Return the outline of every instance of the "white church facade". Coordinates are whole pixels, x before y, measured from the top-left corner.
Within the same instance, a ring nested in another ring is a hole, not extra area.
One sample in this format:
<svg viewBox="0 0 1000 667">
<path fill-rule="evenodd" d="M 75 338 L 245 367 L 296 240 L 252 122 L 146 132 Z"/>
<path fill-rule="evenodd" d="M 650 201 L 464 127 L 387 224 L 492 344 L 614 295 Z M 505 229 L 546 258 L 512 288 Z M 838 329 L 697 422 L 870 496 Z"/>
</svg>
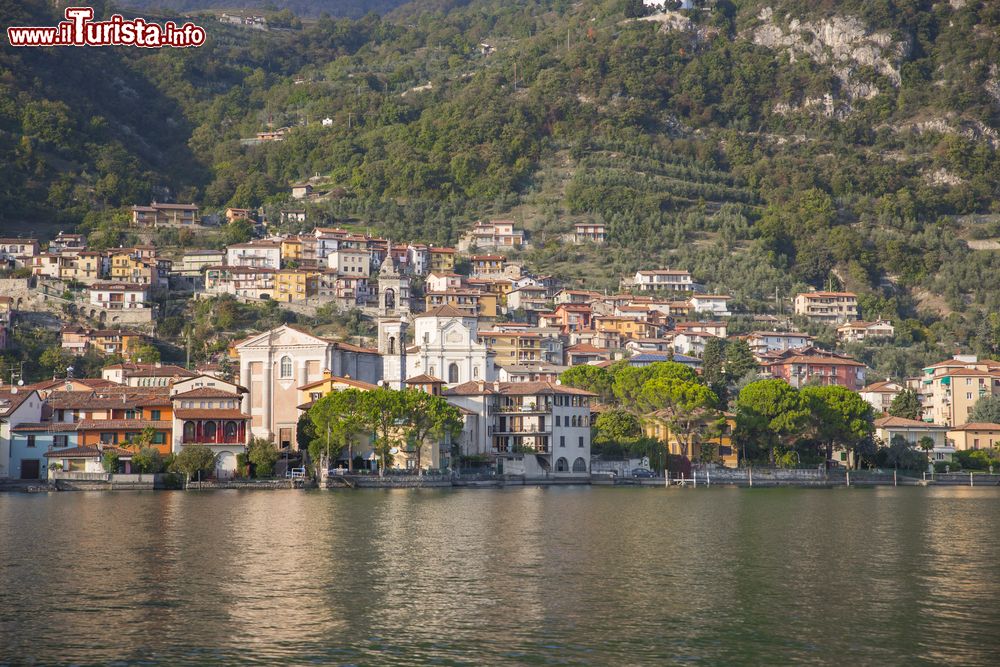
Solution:
<svg viewBox="0 0 1000 667">
<path fill-rule="evenodd" d="M 448 386 L 474 381 L 494 381 L 497 372 L 494 363 L 494 354 L 478 341 L 478 319 L 448 305 L 443 305 L 412 318 L 412 336 L 410 320 L 407 316 L 382 318 L 379 322 L 379 352 L 382 356 L 384 380 L 392 388 L 401 389 L 408 378 L 425 375 L 440 379 Z"/>
</svg>

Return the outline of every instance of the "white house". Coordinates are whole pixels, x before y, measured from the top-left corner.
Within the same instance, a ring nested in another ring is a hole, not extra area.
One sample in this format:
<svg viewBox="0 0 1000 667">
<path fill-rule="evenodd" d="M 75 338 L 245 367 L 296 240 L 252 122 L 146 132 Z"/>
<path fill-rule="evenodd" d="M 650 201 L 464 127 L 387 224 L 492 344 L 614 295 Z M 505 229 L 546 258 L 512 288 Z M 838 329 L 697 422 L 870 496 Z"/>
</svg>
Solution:
<svg viewBox="0 0 1000 667">
<path fill-rule="evenodd" d="M 88 290 L 90 304 L 108 310 L 138 309 L 145 308 L 148 297 L 148 286 L 139 284 L 112 282 L 101 282 L 92 284 Z"/>
<path fill-rule="evenodd" d="M 246 243 L 234 244 L 227 247 L 226 252 L 226 265 L 231 266 L 241 266 L 259 268 L 267 268 L 277 270 L 281 268 L 281 242 L 271 240 L 254 240 Z"/>
<path fill-rule="evenodd" d="M 661 269 L 654 270 L 641 270 L 636 272 L 633 282 L 633 286 L 640 291 L 666 290 L 681 291 L 693 291 L 696 287 L 689 272 L 681 270 Z"/>
<path fill-rule="evenodd" d="M 877 320 L 872 322 L 860 321 L 854 321 L 843 324 L 837 328 L 837 338 L 842 342 L 860 342 L 868 340 L 891 340 L 894 336 L 894 326 L 887 320 Z"/>
<path fill-rule="evenodd" d="M 746 339 L 749 346 L 756 357 L 761 357 L 768 353 L 811 346 L 814 338 L 807 334 L 796 332 L 772 332 L 760 331 L 749 334 Z"/>
<path fill-rule="evenodd" d="M 328 267 L 336 271 L 340 276 L 367 277 L 370 271 L 371 253 L 367 248 L 356 248 L 340 247 L 332 251 L 326 256 Z"/>
<path fill-rule="evenodd" d="M 727 317 L 731 315 L 728 304 L 732 297 L 727 295 L 693 295 L 690 300 L 690 304 L 694 312 L 699 313 L 707 313 L 713 316 L 718 316 Z"/>
<path fill-rule="evenodd" d="M 870 384 L 859 391 L 860 396 L 872 406 L 875 414 L 879 414 L 887 412 L 894 398 L 902 392 L 904 386 L 888 379 L 887 380 Z"/>
</svg>

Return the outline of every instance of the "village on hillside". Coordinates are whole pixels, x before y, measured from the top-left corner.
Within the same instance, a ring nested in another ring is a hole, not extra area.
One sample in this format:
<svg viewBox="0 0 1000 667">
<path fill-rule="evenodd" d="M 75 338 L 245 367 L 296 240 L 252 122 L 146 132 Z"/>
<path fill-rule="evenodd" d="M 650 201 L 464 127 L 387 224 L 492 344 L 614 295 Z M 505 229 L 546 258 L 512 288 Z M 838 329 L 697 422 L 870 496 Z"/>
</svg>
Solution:
<svg viewBox="0 0 1000 667">
<path fill-rule="evenodd" d="M 61 233 L 45 245 L 32 238 L 0 238 L 0 259 L 13 277 L 0 279 L 0 348 L 9 345 L 9 332 L 19 319 L 41 312 L 59 316 L 62 351 L 70 355 L 101 354 L 110 359 L 97 378 L 74 375 L 72 366 L 37 384 L 0 377 L 0 478 L 27 479 L 107 470 L 109 454 L 123 473 L 141 467 L 131 461 L 141 445 L 173 458 L 195 445 L 213 454 L 211 475 L 223 479 L 248 474 L 250 446 L 264 442 L 282 456 L 275 469 L 281 475 L 313 465 L 302 430 L 314 405 L 332 393 L 416 390 L 440 399 L 460 414 L 460 425 L 423 433 L 418 443 L 399 427 L 394 447 L 379 449 L 376 435 L 359 434 L 325 461 L 323 471 L 455 472 L 464 468 L 527 479 L 580 478 L 650 467 L 650 455 L 598 453 L 601 415 L 622 409 L 622 395 L 568 380 L 581 365 L 615 377 L 617 370 L 681 367 L 721 395 L 728 390 L 712 377 L 727 373 L 730 394 L 754 380 L 777 379 L 796 389 L 837 385 L 859 395 L 871 408 L 877 442 L 922 447 L 931 464 L 949 465 L 956 451 L 992 448 L 1000 439 L 1000 423 L 970 423 L 969 414 L 978 399 L 1000 393 L 1000 363 L 960 355 L 927 367 L 919 378 L 878 378 L 842 347 L 891 342 L 896 332 L 889 320 L 863 320 L 857 295 L 843 291 L 813 291 L 794 295 L 791 313 L 737 314 L 730 295 L 709 293 L 703 283 L 711 280 L 674 267 L 649 266 L 623 277 L 615 294 L 571 287 L 507 255 L 530 245 L 529 235 L 512 220 L 477 221 L 453 248 L 376 236 L 336 226 L 316 226 L 307 234 L 271 233 L 257 211 L 229 208 L 221 224 L 251 223 L 256 238 L 217 249 L 189 249 L 167 258 L 153 245 L 90 251 L 84 235 Z M 196 301 L 224 298 L 309 314 L 320 308 L 356 313 L 371 326 L 372 336 L 332 338 L 287 323 L 229 343 L 225 351 L 204 363 L 166 363 L 148 358 L 157 345 L 158 306 L 164 295 L 181 293 Z M 734 413 L 715 400 L 711 420 L 702 414 L 696 434 L 680 434 L 677 420 L 664 417 L 664 408 L 639 410 L 639 438 L 659 443 L 665 456 L 659 466 L 739 466 L 743 455 L 733 443 Z M 200 226 L 197 205 L 155 203 L 132 206 L 132 224 L 138 229 Z M 565 241 L 574 244 L 604 244 L 605 225 L 580 223 Z M 900 394 L 916 396 L 920 409 L 906 418 L 888 414 Z M 835 330 L 835 346 L 824 345 L 802 328 L 814 325 Z M 855 466 L 854 453 L 845 447 L 824 464 Z M 305 224 L 306 209 L 282 210 L 281 219 Z M 753 323 L 752 330 L 733 334 L 729 325 L 737 315 Z"/>
</svg>

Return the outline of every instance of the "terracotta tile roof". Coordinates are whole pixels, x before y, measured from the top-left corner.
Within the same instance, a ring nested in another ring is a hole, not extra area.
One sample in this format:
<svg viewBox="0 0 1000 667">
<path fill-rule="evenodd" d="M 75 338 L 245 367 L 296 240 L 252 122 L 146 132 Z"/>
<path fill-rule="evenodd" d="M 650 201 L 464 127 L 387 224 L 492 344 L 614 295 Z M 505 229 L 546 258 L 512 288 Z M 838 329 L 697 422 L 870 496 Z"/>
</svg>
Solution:
<svg viewBox="0 0 1000 667">
<path fill-rule="evenodd" d="M 455 317 L 466 318 L 471 317 L 468 313 L 460 310 L 450 305 L 446 304 L 444 305 L 438 306 L 417 316 L 418 318 L 427 317 Z"/>
<path fill-rule="evenodd" d="M 538 382 L 526 382 L 500 383 L 500 388 L 499 393 L 503 395 L 530 395 L 553 394 L 565 394 L 583 396 L 598 396 L 595 393 L 580 389 L 548 381 L 542 381 Z"/>
<path fill-rule="evenodd" d="M 888 416 L 874 420 L 874 426 L 877 428 L 925 428 L 947 430 L 947 427 L 918 420 L 914 420 L 906 418 L 893 416 Z"/>
<path fill-rule="evenodd" d="M 122 370 L 128 375 L 134 376 L 161 377 L 196 377 L 198 374 L 183 367 L 171 364 L 158 364 L 119 363 L 107 366 L 102 370 Z"/>
<path fill-rule="evenodd" d="M 193 419 L 214 419 L 237 420 L 250 420 L 250 415 L 242 413 L 239 409 L 217 409 L 176 409 L 174 412 L 175 417 L 180 420 Z"/>
<path fill-rule="evenodd" d="M 968 423 L 953 427 L 949 430 L 960 431 L 968 431 L 972 430 L 979 431 L 1000 431 L 1000 424 L 995 423 L 973 422 Z"/>
<path fill-rule="evenodd" d="M 568 353 L 599 354 L 609 354 L 609 350 L 602 349 L 590 344 L 584 343 L 580 343 L 569 347 L 564 350 Z"/>
<path fill-rule="evenodd" d="M 77 424 L 70 422 L 42 422 L 40 423 L 20 423 L 13 427 L 11 431 L 22 432 L 40 432 L 51 433 L 74 432 L 77 430 Z"/>
<path fill-rule="evenodd" d="M 301 390 L 307 390 L 311 388 L 320 386 L 329 382 L 336 384 L 340 383 L 349 385 L 359 389 L 368 390 L 377 389 L 378 385 L 373 384 L 347 377 L 331 376 L 301 386 L 296 389 Z"/>
<path fill-rule="evenodd" d="M 405 380 L 405 383 L 409 385 L 424 384 L 446 384 L 443 380 L 427 374 L 421 374 Z"/>
<path fill-rule="evenodd" d="M 860 392 L 879 393 L 897 393 L 900 389 L 900 385 L 892 381 L 879 381 L 871 384 L 861 389 Z"/>
<path fill-rule="evenodd" d="M 29 390 L 25 391 L 24 388 L 19 388 L 16 393 L 10 390 L 4 391 L 0 391 L 0 417 L 4 417 L 8 416 L 17 410 L 29 397 L 34 396 L 39 399 L 37 393 L 33 390 Z"/>
<path fill-rule="evenodd" d="M 159 430 L 172 430 L 172 421 L 158 421 L 139 419 L 83 419 L 78 422 L 78 430 L 119 430 L 140 431 L 148 427 L 152 427 Z"/>
<path fill-rule="evenodd" d="M 111 446 L 106 446 L 102 449 L 92 446 L 79 446 L 70 448 L 49 450 L 43 455 L 47 458 L 91 458 L 100 457 L 105 453 L 113 453 L 117 454 L 121 457 L 129 458 L 133 455 L 133 451 Z"/>
<path fill-rule="evenodd" d="M 239 398 L 239 394 L 230 392 L 215 388 L 209 387 L 201 387 L 178 393 L 171 396 L 171 400 L 186 398 Z"/>
</svg>

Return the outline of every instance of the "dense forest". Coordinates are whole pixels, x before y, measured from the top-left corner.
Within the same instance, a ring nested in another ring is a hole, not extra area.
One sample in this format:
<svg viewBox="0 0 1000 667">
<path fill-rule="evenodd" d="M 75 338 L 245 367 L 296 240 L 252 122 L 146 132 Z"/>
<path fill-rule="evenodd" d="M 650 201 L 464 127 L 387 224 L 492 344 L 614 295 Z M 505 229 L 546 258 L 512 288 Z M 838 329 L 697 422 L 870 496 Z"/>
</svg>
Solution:
<svg viewBox="0 0 1000 667">
<path fill-rule="evenodd" d="M 427 0 L 359 18 L 305 17 L 293 27 L 265 32 L 224 25 L 201 14 L 211 36 L 203 48 L 139 53 L 134 50 L 0 50 L 0 162 L 0 224 L 12 228 L 42 222 L 98 229 L 128 204 L 150 198 L 195 200 L 211 211 L 228 205 L 275 207 L 288 199 L 288 183 L 309 177 L 331 195 L 311 207 L 314 220 L 347 221 L 399 238 L 448 243 L 478 216 L 510 215 L 530 229 L 534 246 L 522 255 L 534 266 L 597 288 L 614 288 L 620 276 L 641 266 L 666 265 L 689 269 L 710 288 L 730 292 L 747 312 L 787 308 L 787 297 L 806 286 L 843 286 L 863 293 L 863 317 L 890 316 L 903 332 L 903 348 L 874 351 L 876 367 L 909 369 L 953 346 L 1000 352 L 1000 321 L 984 313 L 1000 310 L 1000 156 L 1000 3 L 920 0 L 705 1 L 688 10 L 643 17 L 641 4 L 622 0 L 529 0 L 524 2 Z M 609 247 L 602 251 L 564 246 L 561 236 L 582 220 L 602 220 L 610 227 Z M 52 24 L 49 3 L 0 0 L 7 24 Z M 283 141 L 250 146 L 240 140 L 279 126 L 290 128 Z"/>
</svg>

